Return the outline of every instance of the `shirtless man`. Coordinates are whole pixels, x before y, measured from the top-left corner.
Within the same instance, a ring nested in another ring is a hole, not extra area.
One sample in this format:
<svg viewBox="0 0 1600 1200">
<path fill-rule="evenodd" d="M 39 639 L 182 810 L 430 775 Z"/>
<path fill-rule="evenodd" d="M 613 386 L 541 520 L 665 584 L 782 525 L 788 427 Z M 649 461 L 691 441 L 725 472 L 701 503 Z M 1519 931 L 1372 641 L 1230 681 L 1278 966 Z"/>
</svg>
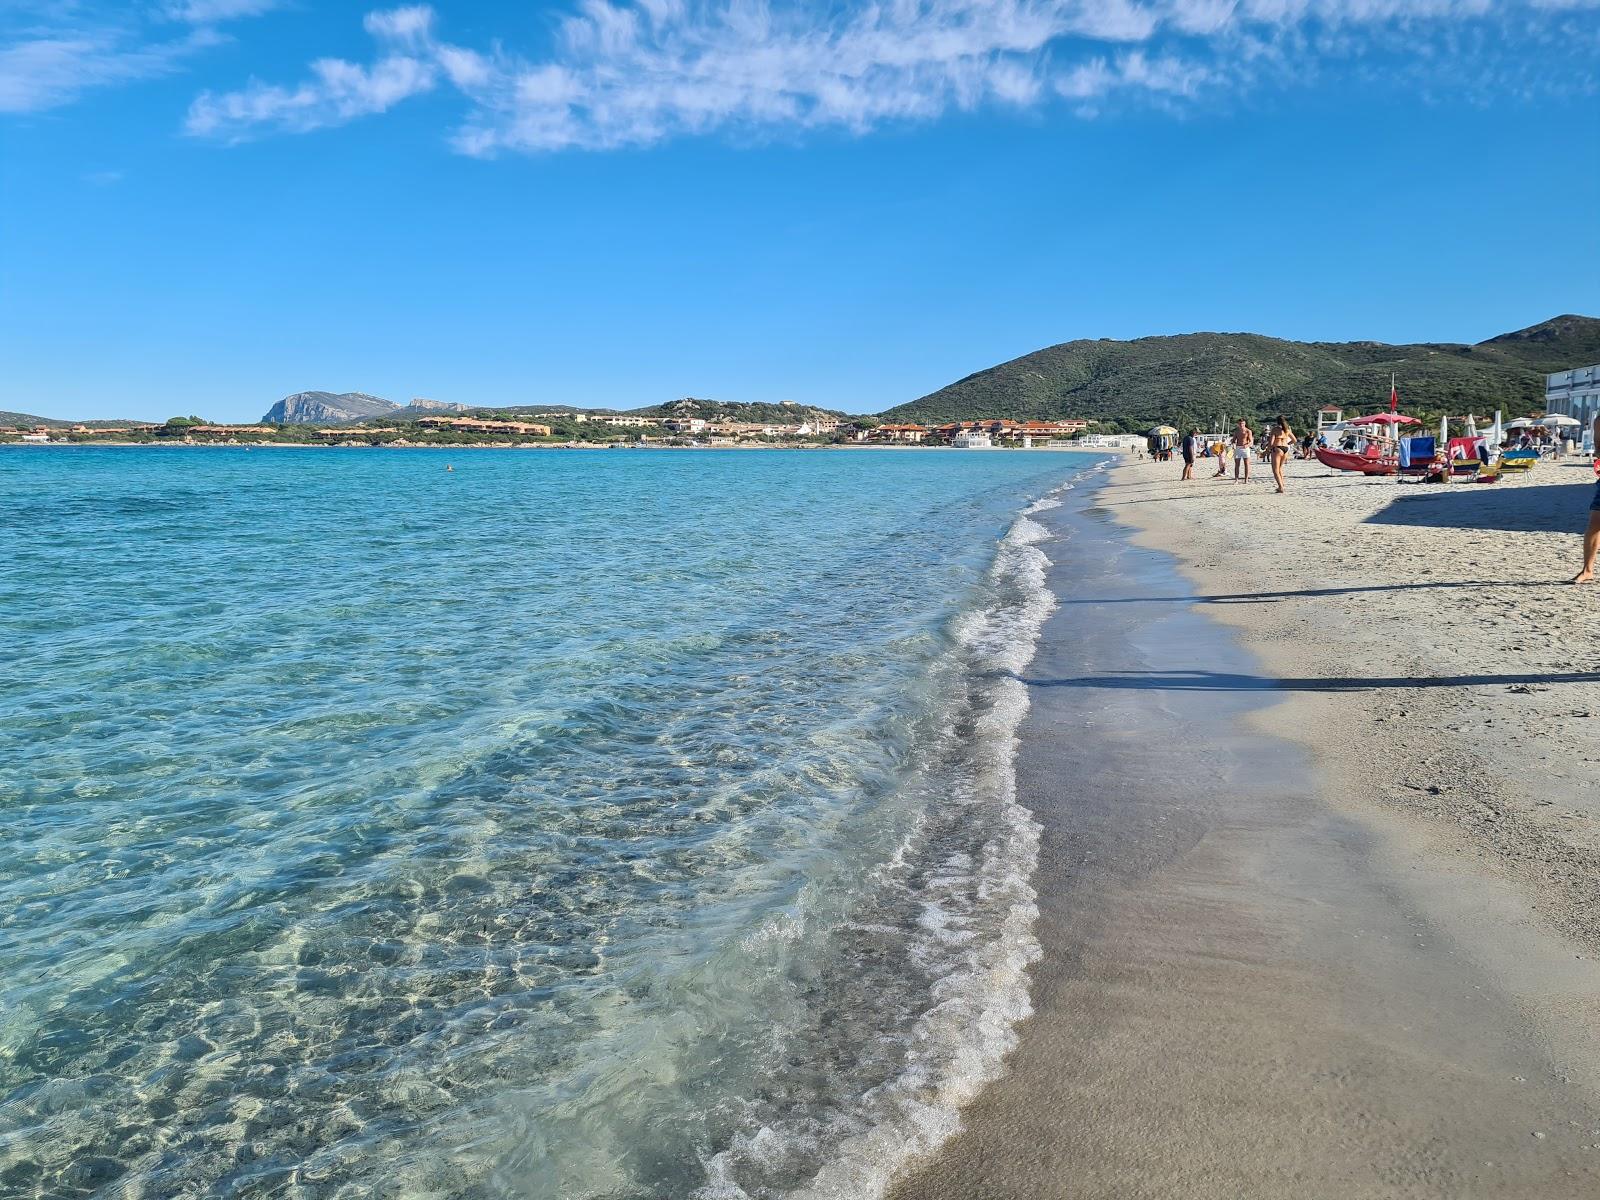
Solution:
<svg viewBox="0 0 1600 1200">
<path fill-rule="evenodd" d="M 1250 471 L 1250 456 L 1254 442 L 1254 435 L 1245 420 L 1240 419 L 1232 436 L 1235 480 L 1248 482 Z"/>
<path fill-rule="evenodd" d="M 1597 559 L 1600 554 L 1600 477 L 1597 477 L 1594 495 L 1590 505 L 1588 523 L 1583 542 L 1583 564 L 1581 572 L 1571 581 L 1576 584 L 1593 582 Z M 1593 440 L 1596 456 L 1600 459 L 1600 415 L 1596 415 L 1593 428 Z"/>
</svg>

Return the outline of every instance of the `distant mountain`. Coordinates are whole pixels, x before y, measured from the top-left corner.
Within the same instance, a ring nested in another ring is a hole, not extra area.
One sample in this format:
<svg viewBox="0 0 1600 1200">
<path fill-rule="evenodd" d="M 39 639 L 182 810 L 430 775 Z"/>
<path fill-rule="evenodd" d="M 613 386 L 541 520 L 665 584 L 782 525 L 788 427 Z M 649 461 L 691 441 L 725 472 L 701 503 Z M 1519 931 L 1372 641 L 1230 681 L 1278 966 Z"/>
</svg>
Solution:
<svg viewBox="0 0 1600 1200">
<path fill-rule="evenodd" d="M 402 407 L 390 401 L 359 392 L 336 394 L 323 391 L 307 391 L 288 396 L 276 403 L 262 418 L 262 423 L 279 424 L 332 424 L 397 413 Z"/>
<path fill-rule="evenodd" d="M 1159 420 L 1208 423 L 1222 417 L 1286 414 L 1302 420 L 1320 406 L 1375 407 L 1387 400 L 1391 373 L 1396 377 L 1404 405 L 1425 411 L 1526 413 L 1542 406 L 1545 373 L 1600 361 L 1600 318 L 1566 315 L 1476 344 L 1301 343 L 1246 333 L 1201 333 L 1120 341 L 1075 341 L 1053 346 L 976 373 L 917 400 L 888 410 L 882 418 L 930 423 L 978 417 L 1110 419 L 1131 427 Z"/>
<path fill-rule="evenodd" d="M 471 406 L 455 402 L 449 402 L 417 397 L 411 400 L 405 409 L 418 412 L 463 412 L 470 411 Z"/>
<path fill-rule="evenodd" d="M 106 419 L 83 421 L 66 420 L 8 411 L 0 411 L 0 427 L 28 428 L 43 426 L 54 429 L 69 429 L 76 425 L 82 425 L 88 428 L 112 428 L 155 423 L 139 419 Z"/>
<path fill-rule="evenodd" d="M 473 411 L 470 406 L 458 403 L 415 398 L 406 406 L 394 408 L 387 412 L 379 414 L 367 414 L 354 420 L 358 421 L 368 419 L 373 416 L 381 416 L 385 419 L 411 421 L 423 417 L 436 416 L 442 413 L 450 413 L 459 414 Z"/>
</svg>

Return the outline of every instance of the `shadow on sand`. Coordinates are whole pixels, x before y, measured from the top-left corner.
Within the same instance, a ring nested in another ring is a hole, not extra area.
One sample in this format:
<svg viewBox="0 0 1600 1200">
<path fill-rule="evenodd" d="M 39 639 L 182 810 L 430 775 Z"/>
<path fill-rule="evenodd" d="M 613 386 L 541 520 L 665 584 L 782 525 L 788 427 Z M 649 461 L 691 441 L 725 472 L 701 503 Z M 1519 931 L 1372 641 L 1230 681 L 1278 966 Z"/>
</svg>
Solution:
<svg viewBox="0 0 1600 1200">
<path fill-rule="evenodd" d="M 1549 581 L 1459 580 L 1339 587 L 1229 594 L 1196 594 L 1101 597 L 1078 597 L 1062 600 L 1063 605 L 1078 605 L 1156 603 L 1230 604 L 1275 603 L 1290 599 L 1437 589 L 1475 589 L 1487 587 L 1541 587 L 1567 584 L 1566 577 Z"/>
<path fill-rule="evenodd" d="M 1530 531 L 1581 534 L 1587 523 L 1589 506 L 1594 487 L 1593 476 L 1585 462 L 1581 475 L 1576 469 L 1560 466 L 1536 468 L 1573 474 L 1573 479 L 1502 489 L 1500 485 L 1453 484 L 1448 486 L 1408 485 L 1388 506 L 1368 518 L 1368 523 L 1426 528 L 1451 528 L 1525 532 Z"/>
<path fill-rule="evenodd" d="M 1334 677 L 1279 677 L 1241 673 L 1177 670 L 1173 671 L 1135 671 L 1059 679 L 1017 678 L 1029 687 L 1170 691 L 1279 691 L 1332 692 L 1361 691 L 1386 688 L 1457 687 L 1494 685 L 1546 687 L 1566 683 L 1600 683 L 1600 671 L 1553 673 L 1503 673 L 1422 677 L 1410 676 Z"/>
</svg>

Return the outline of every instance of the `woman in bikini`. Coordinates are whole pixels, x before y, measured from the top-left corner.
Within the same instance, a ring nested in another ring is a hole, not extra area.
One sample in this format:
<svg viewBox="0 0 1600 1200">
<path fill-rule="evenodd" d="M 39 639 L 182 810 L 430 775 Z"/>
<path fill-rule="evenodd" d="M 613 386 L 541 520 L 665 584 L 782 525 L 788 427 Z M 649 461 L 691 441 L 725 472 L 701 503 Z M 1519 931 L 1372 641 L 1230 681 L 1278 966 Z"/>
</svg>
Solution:
<svg viewBox="0 0 1600 1200">
<path fill-rule="evenodd" d="M 1268 448 L 1271 470 L 1277 485 L 1276 491 L 1280 494 L 1285 493 L 1285 465 L 1291 449 L 1295 443 L 1295 439 L 1286 417 L 1281 415 L 1277 419 L 1277 423 L 1268 438 Z"/>
</svg>

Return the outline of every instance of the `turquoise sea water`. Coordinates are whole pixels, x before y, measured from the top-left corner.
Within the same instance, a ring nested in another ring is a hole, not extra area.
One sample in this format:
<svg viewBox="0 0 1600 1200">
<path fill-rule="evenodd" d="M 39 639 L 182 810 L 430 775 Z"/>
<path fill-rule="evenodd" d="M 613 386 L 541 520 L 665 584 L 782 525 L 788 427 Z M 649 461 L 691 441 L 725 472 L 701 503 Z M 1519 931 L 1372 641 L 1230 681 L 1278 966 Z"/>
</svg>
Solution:
<svg viewBox="0 0 1600 1200">
<path fill-rule="evenodd" d="M 956 1105 L 993 1071 L 1027 1002 L 1034 826 L 1011 795 L 1010 761 L 1026 663 L 1044 613 L 1040 527 L 1022 514 L 1092 463 L 1042 452 L 329 451 L 148 448 L 0 450 L 0 1124 L 0 1193 L 19 1196 L 568 1197 L 871 1196 L 906 1155 L 948 1133 Z"/>
</svg>

